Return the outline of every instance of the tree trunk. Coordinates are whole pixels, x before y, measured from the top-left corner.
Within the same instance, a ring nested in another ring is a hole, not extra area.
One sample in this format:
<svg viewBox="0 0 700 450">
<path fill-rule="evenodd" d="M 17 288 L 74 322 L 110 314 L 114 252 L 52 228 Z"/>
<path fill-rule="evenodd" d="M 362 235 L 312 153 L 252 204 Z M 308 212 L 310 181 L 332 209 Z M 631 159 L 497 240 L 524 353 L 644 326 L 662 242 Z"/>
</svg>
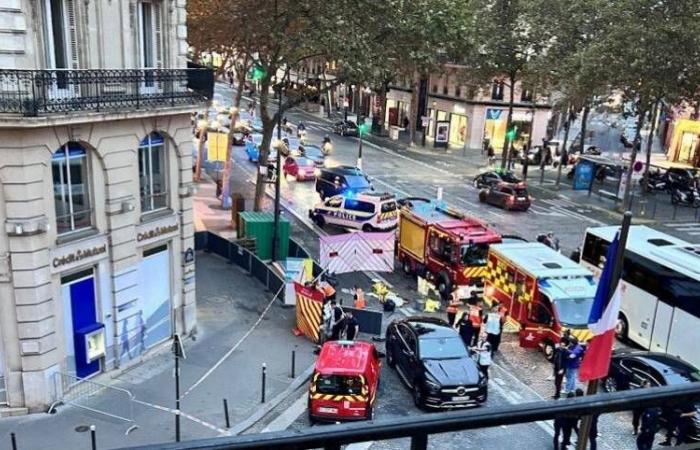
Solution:
<svg viewBox="0 0 700 450">
<path fill-rule="evenodd" d="M 565 114 L 564 129 L 564 137 L 561 150 L 560 148 L 560 159 L 559 164 L 557 168 L 557 173 L 555 185 L 556 188 L 559 188 L 560 183 L 563 164 L 565 160 L 565 156 L 568 158 L 566 154 L 567 143 L 570 129 L 572 115 L 570 110 L 571 106 L 569 105 L 566 110 Z"/>
<path fill-rule="evenodd" d="M 235 93 L 234 97 L 233 106 L 240 109 L 240 105 L 245 87 L 245 81 L 247 72 L 250 66 L 250 58 L 247 54 L 244 58 L 243 64 L 239 66 L 236 75 L 236 79 L 238 87 Z"/>
<path fill-rule="evenodd" d="M 261 211 L 262 207 L 262 201 L 265 194 L 267 175 L 261 173 L 260 167 L 267 167 L 269 151 L 275 124 L 274 118 L 270 117 L 268 109 L 270 78 L 268 74 L 261 82 L 260 87 L 260 116 L 263 123 L 263 138 L 260 145 L 258 167 L 256 178 L 256 182 L 254 204 L 254 211 Z M 267 73 L 271 73 L 270 68 Z"/>
<path fill-rule="evenodd" d="M 630 157 L 629 167 L 626 173 L 626 186 L 622 204 L 624 212 L 631 208 L 631 192 L 633 188 L 632 183 L 632 170 L 635 163 L 639 147 L 636 143 L 641 142 L 641 131 L 643 127 L 646 113 L 648 108 L 640 101 L 640 108 L 638 122 L 636 129 L 631 156 Z"/>
<path fill-rule="evenodd" d="M 385 120 L 386 114 L 386 103 L 387 99 L 388 83 L 383 83 L 379 92 L 379 109 L 377 113 L 377 119 L 376 117 L 378 127 L 377 131 L 379 135 L 383 134 Z"/>
<path fill-rule="evenodd" d="M 581 122 L 580 141 L 580 149 L 582 155 L 585 147 L 585 137 L 587 122 L 590 111 L 590 104 L 588 100 L 587 100 L 585 105 L 583 111 Z"/>
<path fill-rule="evenodd" d="M 650 167 L 651 153 L 656 125 L 656 117 L 658 110 L 660 100 L 656 100 L 654 104 L 651 115 L 651 124 L 649 136 L 646 143 L 646 161 L 644 174 L 643 179 L 644 192 L 648 192 L 649 173 Z"/>
<path fill-rule="evenodd" d="M 512 74 L 509 78 L 510 83 L 509 90 L 509 96 L 508 111 L 506 127 L 506 135 L 504 141 L 501 158 L 501 169 L 505 171 L 509 155 L 512 151 L 512 140 L 509 141 L 507 136 L 512 126 L 512 122 L 514 103 L 514 92 L 515 78 Z"/>
<path fill-rule="evenodd" d="M 409 130 L 409 145 L 415 145 L 416 139 L 416 120 L 418 115 L 420 86 L 420 77 L 417 71 L 414 75 L 413 82 L 411 97 L 411 103 L 408 126 Z"/>
<path fill-rule="evenodd" d="M 235 124 L 239 115 L 239 110 L 237 106 L 231 108 L 231 123 L 228 134 L 226 156 L 223 173 L 222 182 L 222 190 L 221 205 L 223 209 L 231 209 L 231 197 L 230 176 L 232 168 L 232 150 L 235 128 Z"/>
</svg>

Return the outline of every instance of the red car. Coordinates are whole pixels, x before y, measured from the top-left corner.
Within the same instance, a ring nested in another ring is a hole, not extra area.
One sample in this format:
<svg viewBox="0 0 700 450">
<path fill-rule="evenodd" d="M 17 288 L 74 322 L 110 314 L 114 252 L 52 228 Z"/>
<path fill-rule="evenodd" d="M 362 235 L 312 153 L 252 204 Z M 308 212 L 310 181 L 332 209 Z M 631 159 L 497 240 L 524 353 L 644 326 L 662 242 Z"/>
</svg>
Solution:
<svg viewBox="0 0 700 450">
<path fill-rule="evenodd" d="M 507 210 L 514 210 L 527 211 L 531 205 L 531 200 L 525 183 L 514 184 L 501 182 L 483 189 L 479 192 L 479 198 L 480 202 L 502 207 Z"/>
<path fill-rule="evenodd" d="M 290 156 L 285 159 L 282 170 L 285 177 L 293 177 L 298 181 L 311 180 L 315 179 L 316 173 L 316 166 L 313 160 L 303 157 L 292 157 Z"/>
</svg>

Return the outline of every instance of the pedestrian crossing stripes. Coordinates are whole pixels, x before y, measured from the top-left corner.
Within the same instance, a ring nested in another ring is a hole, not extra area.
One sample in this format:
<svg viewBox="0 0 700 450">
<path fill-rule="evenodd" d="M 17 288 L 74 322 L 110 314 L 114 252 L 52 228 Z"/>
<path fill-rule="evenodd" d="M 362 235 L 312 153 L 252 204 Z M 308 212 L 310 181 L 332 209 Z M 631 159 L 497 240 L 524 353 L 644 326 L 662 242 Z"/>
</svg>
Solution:
<svg viewBox="0 0 700 450">
<path fill-rule="evenodd" d="M 674 229 L 675 231 L 684 232 L 692 236 L 700 236 L 700 222 L 688 222 L 684 223 L 664 223 L 663 225 L 670 228 Z"/>
</svg>

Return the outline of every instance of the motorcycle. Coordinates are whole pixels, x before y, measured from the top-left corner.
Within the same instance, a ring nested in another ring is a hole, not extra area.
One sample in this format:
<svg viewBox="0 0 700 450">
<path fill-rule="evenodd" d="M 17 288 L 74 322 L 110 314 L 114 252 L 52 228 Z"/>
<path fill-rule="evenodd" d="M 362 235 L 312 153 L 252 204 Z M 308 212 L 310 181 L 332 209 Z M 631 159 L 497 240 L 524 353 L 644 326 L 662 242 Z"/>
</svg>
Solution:
<svg viewBox="0 0 700 450">
<path fill-rule="evenodd" d="M 329 139 L 323 142 L 321 149 L 324 155 L 329 155 L 333 150 L 333 146 Z"/>
<path fill-rule="evenodd" d="M 555 237 L 553 233 L 546 234 L 538 234 L 536 237 L 536 241 L 545 245 L 555 250 L 556 251 L 560 251 L 560 243 L 559 238 Z"/>
<path fill-rule="evenodd" d="M 694 208 L 700 208 L 700 194 L 696 188 L 682 189 L 684 188 L 677 187 L 672 190 L 671 197 L 671 203 L 674 205 L 682 205 L 691 206 Z"/>
<path fill-rule="evenodd" d="M 297 137 L 299 138 L 301 145 L 306 144 L 306 138 L 307 134 L 305 129 L 298 129 L 297 132 Z"/>
<path fill-rule="evenodd" d="M 657 172 L 650 172 L 648 176 L 648 183 L 645 185 L 643 178 L 639 180 L 640 185 L 645 191 L 649 193 L 660 192 L 671 192 L 671 187 L 666 176 L 661 174 L 658 170 Z"/>
</svg>

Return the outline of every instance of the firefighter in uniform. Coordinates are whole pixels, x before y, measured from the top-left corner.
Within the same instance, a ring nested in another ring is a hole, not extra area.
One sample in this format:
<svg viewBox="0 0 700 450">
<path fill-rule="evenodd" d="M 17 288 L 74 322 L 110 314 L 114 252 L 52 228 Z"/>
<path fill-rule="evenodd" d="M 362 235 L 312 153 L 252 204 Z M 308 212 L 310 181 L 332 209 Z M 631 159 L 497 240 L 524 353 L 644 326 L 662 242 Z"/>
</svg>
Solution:
<svg viewBox="0 0 700 450">
<path fill-rule="evenodd" d="M 364 309 L 366 306 L 366 302 L 363 290 L 355 284 L 354 289 L 354 307 L 357 309 Z"/>
<path fill-rule="evenodd" d="M 483 312 L 478 298 L 473 291 L 472 294 L 468 301 L 469 305 L 468 313 L 474 330 L 472 346 L 475 346 L 479 340 L 483 318 Z"/>
<path fill-rule="evenodd" d="M 451 327 L 454 327 L 459 306 L 461 306 L 462 303 L 459 298 L 459 290 L 457 286 L 455 286 L 451 293 L 449 302 L 447 308 L 447 320 Z"/>
</svg>

